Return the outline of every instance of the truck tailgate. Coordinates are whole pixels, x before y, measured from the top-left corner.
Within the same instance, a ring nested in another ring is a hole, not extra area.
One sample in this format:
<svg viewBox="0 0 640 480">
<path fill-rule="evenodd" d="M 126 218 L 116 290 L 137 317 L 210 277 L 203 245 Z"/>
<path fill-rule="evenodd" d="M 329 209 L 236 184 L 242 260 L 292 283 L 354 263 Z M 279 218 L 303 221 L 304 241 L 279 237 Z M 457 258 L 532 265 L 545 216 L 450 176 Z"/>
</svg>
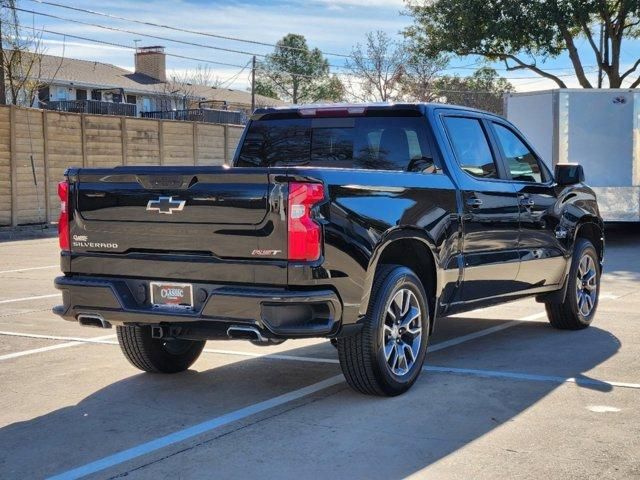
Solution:
<svg viewBox="0 0 640 480">
<path fill-rule="evenodd" d="M 282 203 L 284 184 L 278 184 L 266 169 L 211 167 L 163 167 L 161 173 L 150 168 L 123 167 L 110 170 L 80 169 L 70 175 L 71 193 L 71 272 L 91 271 L 111 274 L 123 275 L 125 269 L 135 276 L 192 279 L 215 281 L 260 282 L 258 269 L 263 268 L 270 283 L 286 284 L 287 224 Z"/>
</svg>

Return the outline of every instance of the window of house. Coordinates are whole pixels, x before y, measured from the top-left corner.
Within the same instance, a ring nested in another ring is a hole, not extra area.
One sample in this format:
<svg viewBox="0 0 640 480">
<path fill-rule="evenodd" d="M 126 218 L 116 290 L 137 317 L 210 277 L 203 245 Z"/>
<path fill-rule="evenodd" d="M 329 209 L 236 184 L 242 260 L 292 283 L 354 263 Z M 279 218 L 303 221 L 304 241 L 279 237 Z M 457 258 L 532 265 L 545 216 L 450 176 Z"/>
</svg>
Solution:
<svg viewBox="0 0 640 480">
<path fill-rule="evenodd" d="M 83 89 L 77 89 L 76 92 L 76 99 L 79 100 L 86 100 L 87 98 L 87 90 Z"/>
<path fill-rule="evenodd" d="M 102 92 L 98 90 L 92 90 L 91 95 L 91 99 L 94 100 L 101 101 L 102 99 Z"/>
<path fill-rule="evenodd" d="M 427 138 L 425 119 L 421 117 L 356 117 L 352 118 L 276 119 L 256 120 L 250 124 L 239 155 L 237 166 L 265 166 L 288 165 L 406 171 L 436 171 Z"/>
<path fill-rule="evenodd" d="M 50 89 L 47 85 L 46 87 L 43 87 L 38 90 L 38 100 L 41 102 L 45 103 L 49 102 L 50 98 Z"/>
<path fill-rule="evenodd" d="M 126 95 L 126 103 L 131 104 L 135 104 L 137 103 L 137 99 L 135 95 Z"/>
<path fill-rule="evenodd" d="M 468 173 L 474 176 L 482 178 L 498 178 L 498 174 L 495 162 L 486 136 L 483 127 L 478 119 L 465 117 L 445 117 L 444 121 L 455 156 L 461 168 Z"/>
<path fill-rule="evenodd" d="M 498 123 L 493 124 L 497 139 L 504 154 L 512 179 L 521 181 L 536 182 L 540 183 L 544 181 L 544 175 L 540 167 L 538 160 L 528 147 L 524 144 L 516 134 L 508 128 Z"/>
<path fill-rule="evenodd" d="M 69 100 L 69 89 L 66 87 L 58 87 L 56 90 L 55 99 L 59 101 Z"/>
</svg>

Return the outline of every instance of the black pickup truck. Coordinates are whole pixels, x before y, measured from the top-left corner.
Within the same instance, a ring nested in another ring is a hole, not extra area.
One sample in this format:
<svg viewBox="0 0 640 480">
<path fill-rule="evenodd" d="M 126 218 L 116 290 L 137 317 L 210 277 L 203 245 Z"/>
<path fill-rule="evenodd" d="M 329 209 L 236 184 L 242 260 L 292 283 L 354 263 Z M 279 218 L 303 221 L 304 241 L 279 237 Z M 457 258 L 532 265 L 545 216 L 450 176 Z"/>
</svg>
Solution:
<svg viewBox="0 0 640 480">
<path fill-rule="evenodd" d="M 59 224 L 62 275 L 55 280 L 64 302 L 53 310 L 64 319 L 107 329 L 115 325 L 123 353 L 133 365 L 147 372 L 178 372 L 189 368 L 200 354 L 207 339 L 245 339 L 260 345 L 276 344 L 291 338 L 326 337 L 336 345 L 344 374 L 351 387 L 368 394 L 396 395 L 407 390 L 419 375 L 437 317 L 530 296 L 545 304 L 552 327 L 578 330 L 591 324 L 597 307 L 604 248 L 604 232 L 595 197 L 579 165 L 559 164 L 553 175 L 518 130 L 502 117 L 479 111 L 445 105 L 399 104 L 393 105 L 329 105 L 257 110 L 247 125 L 231 167 L 121 167 L 110 169 L 70 168 L 59 187 L 62 209 Z"/>
</svg>

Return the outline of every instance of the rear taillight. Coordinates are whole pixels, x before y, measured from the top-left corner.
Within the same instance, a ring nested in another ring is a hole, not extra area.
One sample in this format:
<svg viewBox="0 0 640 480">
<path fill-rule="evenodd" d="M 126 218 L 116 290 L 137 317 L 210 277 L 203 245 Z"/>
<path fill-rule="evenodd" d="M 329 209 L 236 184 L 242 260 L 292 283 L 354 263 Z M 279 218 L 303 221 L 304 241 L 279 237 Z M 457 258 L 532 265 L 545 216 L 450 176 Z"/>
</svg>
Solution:
<svg viewBox="0 0 640 480">
<path fill-rule="evenodd" d="M 66 180 L 58 183 L 58 195 L 60 199 L 60 214 L 58 224 L 58 229 L 59 245 L 62 250 L 70 250 L 69 219 L 69 184 Z"/>
<path fill-rule="evenodd" d="M 314 261 L 320 258 L 321 253 L 322 235 L 321 226 L 311 217 L 311 207 L 324 199 L 324 189 L 322 184 L 314 183 L 290 183 L 288 201 L 288 259 L 296 261 Z"/>
</svg>

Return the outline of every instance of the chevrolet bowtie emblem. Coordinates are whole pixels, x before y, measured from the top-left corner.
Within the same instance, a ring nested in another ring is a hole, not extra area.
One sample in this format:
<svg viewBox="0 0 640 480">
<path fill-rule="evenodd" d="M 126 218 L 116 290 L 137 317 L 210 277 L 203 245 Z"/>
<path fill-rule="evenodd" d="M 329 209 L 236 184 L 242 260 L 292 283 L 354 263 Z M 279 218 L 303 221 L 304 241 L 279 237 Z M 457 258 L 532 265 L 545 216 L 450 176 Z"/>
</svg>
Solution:
<svg viewBox="0 0 640 480">
<path fill-rule="evenodd" d="M 174 200 L 172 196 L 161 196 L 156 200 L 150 200 L 147 205 L 146 208 L 147 211 L 156 211 L 163 214 L 173 214 L 174 211 L 182 211 L 185 205 L 186 201 L 184 200 Z"/>
</svg>

